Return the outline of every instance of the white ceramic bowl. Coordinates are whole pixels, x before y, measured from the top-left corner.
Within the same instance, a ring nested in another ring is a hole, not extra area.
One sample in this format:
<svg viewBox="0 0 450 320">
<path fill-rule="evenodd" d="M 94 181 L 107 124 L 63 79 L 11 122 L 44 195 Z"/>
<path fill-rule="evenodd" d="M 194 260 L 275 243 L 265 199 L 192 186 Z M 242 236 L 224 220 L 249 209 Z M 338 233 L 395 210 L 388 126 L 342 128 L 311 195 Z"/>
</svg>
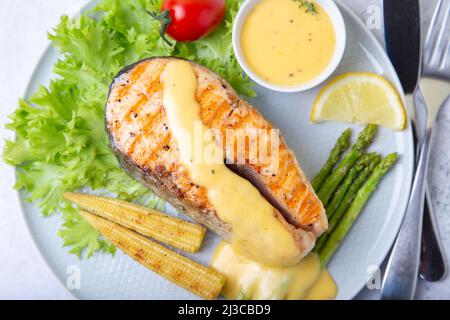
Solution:
<svg viewBox="0 0 450 320">
<path fill-rule="evenodd" d="M 262 0 L 246 0 L 237 14 L 233 28 L 232 38 L 232 42 L 235 55 L 241 67 L 250 78 L 257 83 L 262 86 L 275 91 L 284 92 L 298 92 L 310 89 L 318 85 L 327 79 L 335 70 L 339 64 L 343 56 L 346 43 L 346 30 L 343 18 L 338 8 L 335 4 L 333 0 L 314 0 L 328 13 L 334 28 L 336 40 L 336 44 L 334 53 L 328 65 L 321 73 L 311 80 L 309 82 L 294 86 L 282 86 L 273 84 L 266 81 L 260 77 L 250 68 L 245 59 L 241 46 L 241 34 L 243 26 L 247 17 L 253 9 Z"/>
</svg>

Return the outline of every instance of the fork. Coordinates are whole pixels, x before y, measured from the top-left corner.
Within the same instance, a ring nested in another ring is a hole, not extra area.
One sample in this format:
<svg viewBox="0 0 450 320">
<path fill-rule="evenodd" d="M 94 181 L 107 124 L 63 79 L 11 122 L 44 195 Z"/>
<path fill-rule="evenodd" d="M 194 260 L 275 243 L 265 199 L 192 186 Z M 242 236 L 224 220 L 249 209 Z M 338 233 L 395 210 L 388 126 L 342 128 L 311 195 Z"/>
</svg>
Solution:
<svg viewBox="0 0 450 320">
<path fill-rule="evenodd" d="M 414 104 L 419 148 L 419 156 L 411 192 L 403 222 L 389 259 L 382 286 L 381 299 L 412 299 L 416 289 L 419 267 L 421 248 L 423 218 L 429 151 L 433 121 L 428 121 L 428 111 L 419 87 L 415 94 Z M 449 23 L 450 0 L 439 0 L 424 44 L 423 65 L 423 71 L 425 75 L 450 79 L 450 35 L 448 31 Z"/>
<path fill-rule="evenodd" d="M 425 76 L 442 79 L 446 81 L 450 81 L 450 0 L 439 0 L 435 9 L 434 13 L 425 42 L 423 56 L 423 62 L 422 71 Z M 446 260 L 443 254 L 442 246 L 439 240 L 434 210 L 428 188 L 426 188 L 426 201 L 430 204 L 428 207 L 428 214 L 424 217 L 422 250 L 421 257 L 421 270 L 420 275 L 424 280 L 431 281 L 437 281 L 445 277 L 447 270 Z M 430 118 L 429 125 L 431 130 L 435 119 Z M 426 130 L 428 124 L 424 124 L 422 132 Z M 448 103 L 448 98 L 444 104 Z M 435 115 L 439 114 L 436 111 Z"/>
</svg>

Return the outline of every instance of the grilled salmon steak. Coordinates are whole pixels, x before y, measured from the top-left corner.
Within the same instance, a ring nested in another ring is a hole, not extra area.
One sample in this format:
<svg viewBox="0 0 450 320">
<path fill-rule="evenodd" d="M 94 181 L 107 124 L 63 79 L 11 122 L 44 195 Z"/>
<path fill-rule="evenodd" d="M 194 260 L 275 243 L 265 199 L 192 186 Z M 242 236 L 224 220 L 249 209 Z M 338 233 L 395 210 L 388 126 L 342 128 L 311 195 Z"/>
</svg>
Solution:
<svg viewBox="0 0 450 320">
<path fill-rule="evenodd" d="M 273 217 L 292 235 L 299 250 L 298 260 L 305 255 L 313 248 L 316 238 L 327 229 L 328 223 L 323 206 L 301 169 L 293 153 L 286 145 L 281 135 L 277 133 L 277 165 L 275 169 L 272 162 L 262 161 L 253 161 L 248 142 L 243 148 L 239 147 L 239 134 L 231 134 L 232 144 L 229 140 L 229 129 L 258 129 L 269 133 L 274 128 L 258 111 L 238 96 L 236 92 L 219 76 L 201 65 L 172 57 L 156 57 L 141 61 L 122 70 L 112 83 L 106 106 L 106 128 L 111 145 L 124 169 L 180 211 L 187 214 L 213 231 L 226 240 L 232 242 L 233 232 L 238 226 L 223 220 L 210 200 L 208 190 L 203 186 L 193 181 L 191 173 L 180 158 L 180 147 L 168 118 L 168 109 L 164 102 L 164 83 L 163 74 L 168 64 L 174 61 L 183 61 L 190 64 L 196 79 L 196 88 L 193 95 L 199 107 L 199 118 L 206 128 L 214 129 L 216 142 L 223 151 L 224 159 L 231 169 L 254 186 L 273 208 Z M 257 144 L 269 146 L 273 143 L 273 135 L 267 134 L 266 139 L 255 140 Z M 260 230 L 256 233 L 263 234 L 267 230 Z M 227 141 L 221 141 L 226 137 Z"/>
</svg>

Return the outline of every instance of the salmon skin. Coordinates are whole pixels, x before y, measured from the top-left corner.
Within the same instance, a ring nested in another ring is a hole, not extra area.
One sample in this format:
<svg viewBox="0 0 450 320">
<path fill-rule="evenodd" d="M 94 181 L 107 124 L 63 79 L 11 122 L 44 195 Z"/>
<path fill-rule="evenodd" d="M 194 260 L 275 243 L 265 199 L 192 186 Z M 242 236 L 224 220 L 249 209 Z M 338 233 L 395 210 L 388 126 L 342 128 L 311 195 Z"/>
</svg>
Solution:
<svg viewBox="0 0 450 320">
<path fill-rule="evenodd" d="M 220 219 L 207 197 L 207 189 L 193 183 L 187 170 L 182 165 L 177 145 L 168 126 L 163 103 L 163 83 L 161 75 L 166 65 L 174 57 L 152 57 L 138 62 L 123 69 L 112 82 L 106 105 L 106 129 L 111 145 L 123 168 L 130 174 L 180 211 L 187 214 L 213 231 L 226 240 L 230 240 L 232 235 L 232 227 Z M 227 162 L 235 163 L 243 158 L 245 162 L 231 165 L 233 170 L 252 183 L 274 207 L 274 214 L 283 225 L 291 231 L 303 253 L 308 253 L 314 245 L 316 238 L 326 231 L 328 224 L 324 209 L 322 205 L 300 167 L 293 152 L 288 148 L 283 138 L 279 134 L 278 155 L 278 167 L 276 171 L 267 163 L 255 163 L 251 161 L 248 148 L 241 150 L 237 148 L 237 136 L 231 145 L 222 143 Z M 269 131 L 275 128 L 258 111 L 238 96 L 236 92 L 219 76 L 201 65 L 191 62 L 194 71 L 198 80 L 196 98 L 200 106 L 202 121 L 207 128 L 214 129 L 225 137 L 228 129 L 242 129 L 251 128 Z M 266 144 L 270 145 L 270 134 Z"/>
</svg>

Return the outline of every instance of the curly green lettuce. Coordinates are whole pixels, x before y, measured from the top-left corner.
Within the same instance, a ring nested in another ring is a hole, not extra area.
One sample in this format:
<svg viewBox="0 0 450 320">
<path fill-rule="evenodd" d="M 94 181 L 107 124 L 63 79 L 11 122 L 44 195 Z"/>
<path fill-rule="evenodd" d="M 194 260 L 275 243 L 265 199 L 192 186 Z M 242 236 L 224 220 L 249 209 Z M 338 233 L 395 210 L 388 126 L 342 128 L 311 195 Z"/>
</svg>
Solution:
<svg viewBox="0 0 450 320">
<path fill-rule="evenodd" d="M 18 168 L 16 188 L 25 190 L 28 195 L 27 200 L 36 202 L 45 217 L 59 211 L 63 219 L 62 228 L 58 233 L 73 254 L 89 257 L 98 251 L 114 253 L 115 248 L 82 219 L 71 205 L 62 196 L 64 192 L 82 189 L 89 189 L 116 194 L 121 198 L 138 202 L 154 207 L 163 203 L 146 188 L 122 171 L 108 144 L 108 140 L 104 128 L 104 107 L 110 82 L 121 68 L 146 57 L 174 55 L 196 61 L 220 74 L 242 95 L 255 96 L 251 82 L 245 77 L 232 52 L 231 35 L 233 21 L 242 0 L 227 0 L 227 14 L 223 23 L 207 38 L 191 43 L 177 43 L 173 48 L 163 42 L 158 32 L 159 26 L 146 12 L 160 10 L 161 0 L 101 0 L 95 8 L 74 19 L 63 16 L 58 26 L 48 35 L 51 42 L 61 52 L 61 57 L 54 66 L 55 77 L 47 87 L 42 86 L 29 98 L 20 100 L 18 108 L 10 117 L 11 121 L 6 127 L 15 132 L 15 139 L 6 141 L 3 156 L 5 162 Z"/>
</svg>

